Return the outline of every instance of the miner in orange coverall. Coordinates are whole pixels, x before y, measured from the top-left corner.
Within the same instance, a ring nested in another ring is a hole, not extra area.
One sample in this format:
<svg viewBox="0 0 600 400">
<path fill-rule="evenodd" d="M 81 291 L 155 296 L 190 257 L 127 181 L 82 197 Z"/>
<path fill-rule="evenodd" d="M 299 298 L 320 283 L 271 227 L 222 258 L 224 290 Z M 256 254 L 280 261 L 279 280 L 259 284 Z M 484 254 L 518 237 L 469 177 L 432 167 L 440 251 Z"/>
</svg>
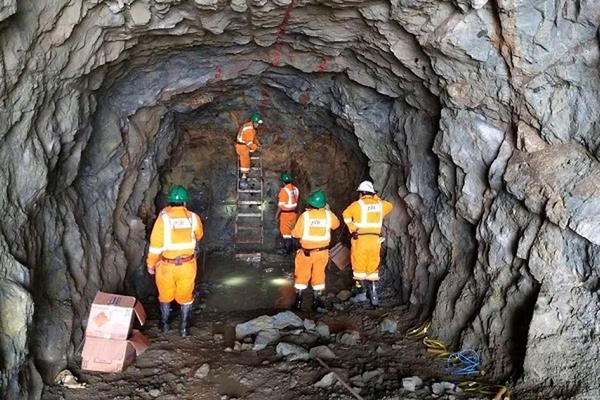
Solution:
<svg viewBox="0 0 600 400">
<path fill-rule="evenodd" d="M 340 220 L 330 211 L 326 207 L 326 198 L 324 193 L 319 190 L 308 196 L 307 201 L 308 205 L 306 211 L 302 213 L 292 231 L 292 236 L 300 241 L 301 248 L 297 251 L 295 259 L 295 280 L 296 298 L 292 307 L 297 310 L 301 309 L 302 293 L 310 283 L 314 292 L 312 308 L 315 310 L 323 305 L 321 293 L 325 288 L 325 269 L 329 260 L 329 248 L 331 237 L 330 231 L 339 228 Z"/>
<path fill-rule="evenodd" d="M 297 219 L 297 214 L 296 210 L 299 196 L 299 189 L 292 184 L 292 178 L 290 174 L 286 172 L 282 173 L 280 178 L 283 185 L 278 195 L 278 209 L 276 213 L 276 218 L 279 218 L 279 227 L 283 240 L 283 253 L 287 255 L 291 254 L 293 251 L 294 245 L 293 247 L 292 231 Z"/>
<path fill-rule="evenodd" d="M 146 262 L 148 272 L 154 276 L 158 288 L 161 316 L 159 327 L 164 333 L 170 329 L 169 320 L 170 304 L 174 299 L 181 307 L 181 315 L 180 334 L 182 338 L 189 334 L 189 325 L 197 267 L 195 256 L 196 243 L 203 237 L 203 226 L 199 216 L 186 208 L 186 202 L 190 199 L 187 190 L 181 186 L 175 186 L 170 192 L 166 202 L 170 204 L 161 211 L 155 223 L 151 234 L 148 254 Z"/>
<path fill-rule="evenodd" d="M 260 148 L 260 144 L 256 136 L 258 127 L 263 121 L 258 113 L 254 113 L 250 116 L 250 120 L 242 125 L 239 130 L 237 135 L 235 147 L 236 151 L 239 157 L 239 161 L 241 178 L 241 186 L 246 186 L 247 175 L 250 171 L 250 154 Z"/>
<path fill-rule="evenodd" d="M 383 219 L 393 208 L 392 204 L 378 197 L 372 183 L 364 180 L 358 187 L 359 199 L 348 206 L 342 213 L 343 218 L 351 234 L 351 263 L 353 271 L 353 277 L 361 292 L 352 299 L 359 302 L 366 301 L 368 295 L 373 306 L 379 306 L 376 283 L 379 279 L 380 248 L 384 239 L 381 234 Z M 365 287 L 365 280 L 369 282 Z"/>
</svg>

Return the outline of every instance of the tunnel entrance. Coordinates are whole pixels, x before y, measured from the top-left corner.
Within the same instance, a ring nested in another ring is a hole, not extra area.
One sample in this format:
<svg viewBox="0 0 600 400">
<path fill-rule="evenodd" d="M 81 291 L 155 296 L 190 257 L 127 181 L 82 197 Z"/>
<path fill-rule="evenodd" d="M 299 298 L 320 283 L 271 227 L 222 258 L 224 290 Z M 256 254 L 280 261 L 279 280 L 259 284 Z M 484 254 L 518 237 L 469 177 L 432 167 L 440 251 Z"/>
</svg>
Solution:
<svg viewBox="0 0 600 400">
<path fill-rule="evenodd" d="M 361 180 L 368 177 L 367 159 L 358 146 L 358 140 L 353 132 L 337 124 L 333 114 L 317 107 L 297 102 L 278 90 L 264 86 L 247 90 L 232 98 L 226 94 L 194 109 L 178 106 L 163 123 L 162 129 L 176 132 L 170 148 L 169 156 L 157 170 L 159 188 L 154 203 L 154 214 L 144 209 L 140 215 L 146 222 L 146 229 L 148 236 L 158 213 L 165 205 L 169 190 L 176 185 L 184 185 L 190 194 L 189 209 L 200 215 L 204 226 L 204 236 L 199 244 L 197 294 L 209 307 L 225 311 L 266 308 L 289 308 L 293 298 L 293 256 L 285 257 L 276 255 L 282 244 L 278 221 L 275 217 L 278 193 L 282 186 L 279 174 L 289 172 L 300 192 L 298 212 L 303 212 L 306 196 L 313 191 L 319 189 L 324 191 L 332 211 L 342 220 L 341 211 L 356 198 L 356 187 Z M 257 132 L 262 146 L 260 153 L 262 165 L 262 193 L 257 193 L 254 199 L 260 201 L 261 205 L 249 206 L 262 209 L 263 257 L 259 264 L 235 261 L 233 256 L 236 231 L 236 197 L 238 189 L 238 157 L 234 148 L 235 138 L 239 128 L 256 109 L 260 112 L 263 122 Z M 332 235 L 332 245 L 347 238 L 344 225 Z M 152 280 L 142 278 L 147 288 L 138 292 L 156 295 Z M 258 94 L 268 100 L 256 107 L 251 102 Z M 344 289 L 334 274 L 336 291 Z M 189 99 L 198 99 L 191 94 Z"/>
<path fill-rule="evenodd" d="M 204 247 L 212 251 L 227 251 L 233 242 L 237 173 L 237 156 L 234 149 L 235 137 L 239 128 L 247 119 L 252 111 L 259 111 L 264 122 L 257 131 L 262 147 L 263 191 L 262 206 L 264 217 L 263 233 L 264 237 L 263 251 L 270 252 L 277 249 L 279 239 L 278 224 L 274 216 L 277 209 L 277 196 L 281 187 L 280 174 L 287 171 L 294 177 L 294 185 L 300 189 L 299 211 L 303 210 L 306 195 L 317 189 L 323 190 L 333 211 L 339 214 L 355 197 L 356 186 L 368 173 L 367 159 L 358 147 L 358 140 L 353 133 L 336 124 L 334 116 L 322 110 L 295 102 L 280 91 L 265 87 L 260 87 L 241 94 L 241 99 L 218 99 L 189 113 L 174 113 L 173 127 L 180 135 L 169 159 L 159 171 L 161 187 L 155 202 L 157 211 L 164 206 L 166 197 L 171 187 L 180 184 L 188 188 L 191 198 L 189 207 L 200 215 L 205 225 Z M 268 101 L 257 108 L 252 107 L 250 100 L 257 95 L 256 90 Z M 245 103 L 233 108 L 245 99 Z"/>
</svg>

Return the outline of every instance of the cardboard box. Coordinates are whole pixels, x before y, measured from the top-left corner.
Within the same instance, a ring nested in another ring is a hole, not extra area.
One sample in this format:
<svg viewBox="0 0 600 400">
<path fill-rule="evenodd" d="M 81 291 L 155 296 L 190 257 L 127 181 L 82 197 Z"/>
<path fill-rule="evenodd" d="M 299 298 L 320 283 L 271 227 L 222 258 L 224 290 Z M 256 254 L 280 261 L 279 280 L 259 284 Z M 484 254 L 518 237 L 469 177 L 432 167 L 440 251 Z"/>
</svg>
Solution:
<svg viewBox="0 0 600 400">
<path fill-rule="evenodd" d="M 136 357 L 142 354 L 150 344 L 149 340 L 142 334 L 134 329 L 132 335 L 128 340 L 116 340 L 93 337 L 86 337 L 82 353 L 82 370 L 88 371 L 107 372 L 120 372 L 132 364 Z"/>
<path fill-rule="evenodd" d="M 337 267 L 341 270 L 345 269 L 350 263 L 350 251 L 347 247 L 340 243 L 338 243 L 330 249 L 330 258 Z"/>
<path fill-rule="evenodd" d="M 141 325 L 145 323 L 146 314 L 142 304 L 135 297 L 119 295 L 101 292 L 97 292 L 91 308 L 85 333 L 86 337 L 93 337 L 106 339 L 125 340 L 129 337 L 129 333 L 133 324 L 133 318 L 135 314 Z"/>
</svg>

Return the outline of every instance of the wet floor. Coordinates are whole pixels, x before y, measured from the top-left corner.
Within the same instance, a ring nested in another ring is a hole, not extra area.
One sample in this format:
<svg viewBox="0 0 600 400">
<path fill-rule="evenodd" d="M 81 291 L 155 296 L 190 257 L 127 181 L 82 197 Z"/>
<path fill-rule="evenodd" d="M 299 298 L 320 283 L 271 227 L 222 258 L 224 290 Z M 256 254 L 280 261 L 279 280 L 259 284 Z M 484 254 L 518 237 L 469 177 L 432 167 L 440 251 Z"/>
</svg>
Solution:
<svg viewBox="0 0 600 400">
<path fill-rule="evenodd" d="M 295 291 L 293 285 L 293 258 L 270 255 L 264 255 L 262 262 L 233 261 L 231 256 L 217 254 L 207 256 L 203 267 L 199 265 L 198 293 L 199 299 L 213 309 L 224 312 L 257 309 L 280 308 L 289 308 L 293 302 Z"/>
</svg>

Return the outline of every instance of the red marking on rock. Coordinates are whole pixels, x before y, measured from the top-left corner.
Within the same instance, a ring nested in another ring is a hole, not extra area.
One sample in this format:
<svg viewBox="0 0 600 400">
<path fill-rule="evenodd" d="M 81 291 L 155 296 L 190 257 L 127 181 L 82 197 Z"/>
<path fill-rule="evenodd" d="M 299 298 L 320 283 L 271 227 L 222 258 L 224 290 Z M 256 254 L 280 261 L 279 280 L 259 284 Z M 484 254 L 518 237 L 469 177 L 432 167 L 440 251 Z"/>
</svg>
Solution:
<svg viewBox="0 0 600 400">
<path fill-rule="evenodd" d="M 302 105 L 306 105 L 310 100 L 310 96 L 307 92 L 303 93 L 299 96 L 299 101 Z"/>
<path fill-rule="evenodd" d="M 324 72 L 326 64 L 327 64 L 327 58 L 325 57 L 323 57 L 318 67 L 318 72 Z"/>
<path fill-rule="evenodd" d="M 282 21 L 278 27 L 277 30 L 277 40 L 278 40 L 284 35 L 285 35 L 292 11 L 297 4 L 299 0 L 294 0 L 293 2 L 289 4 L 284 13 L 284 15 Z"/>
<path fill-rule="evenodd" d="M 269 95 L 268 92 L 263 90 L 262 92 L 261 90 L 261 96 L 260 107 L 265 108 L 267 107 L 269 99 Z"/>
<path fill-rule="evenodd" d="M 278 66 L 281 59 L 282 54 L 281 53 L 279 50 L 273 50 L 271 58 L 271 64 L 274 66 Z"/>
<path fill-rule="evenodd" d="M 217 65 L 215 74 L 214 79 L 218 81 L 221 80 L 222 74 L 222 67 Z"/>
</svg>

